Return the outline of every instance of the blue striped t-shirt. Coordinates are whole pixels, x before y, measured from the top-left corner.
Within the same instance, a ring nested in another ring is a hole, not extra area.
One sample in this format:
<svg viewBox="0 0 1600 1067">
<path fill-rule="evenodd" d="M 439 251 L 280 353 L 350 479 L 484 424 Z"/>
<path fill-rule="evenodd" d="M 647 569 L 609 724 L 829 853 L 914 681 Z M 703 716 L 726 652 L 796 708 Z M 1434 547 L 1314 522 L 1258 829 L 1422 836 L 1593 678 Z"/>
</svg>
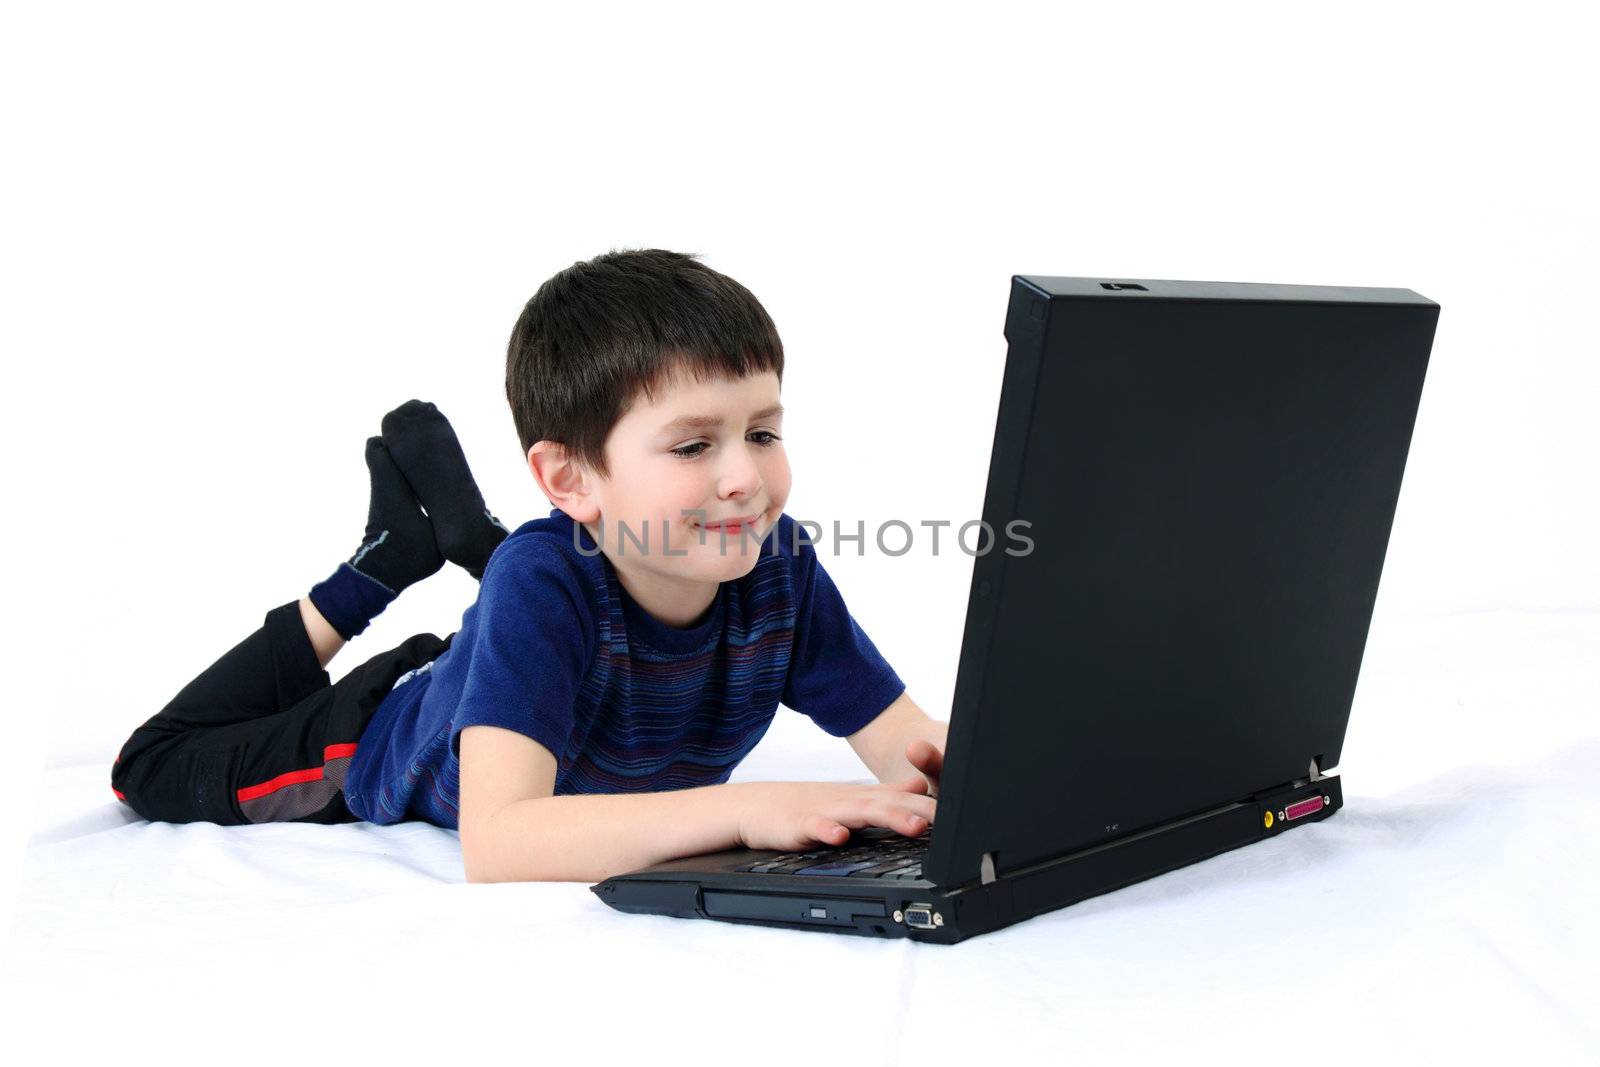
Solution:
<svg viewBox="0 0 1600 1067">
<path fill-rule="evenodd" d="M 557 757 L 556 795 L 661 791 L 725 782 L 770 726 L 779 702 L 810 717 L 829 734 L 844 737 L 864 727 L 904 691 L 903 683 L 853 619 L 809 542 L 786 513 L 768 533 L 755 566 L 742 578 L 722 583 L 706 620 L 689 629 L 666 626 L 645 612 L 620 585 L 614 568 L 582 527 L 557 508 L 547 518 L 527 521 L 501 543 L 486 566 L 478 597 L 442 655 L 400 680 L 381 703 L 360 739 L 345 782 L 345 801 L 357 818 L 384 825 L 414 818 L 457 829 L 459 805 L 459 732 L 468 725 L 497 725 L 531 737 Z"/>
</svg>

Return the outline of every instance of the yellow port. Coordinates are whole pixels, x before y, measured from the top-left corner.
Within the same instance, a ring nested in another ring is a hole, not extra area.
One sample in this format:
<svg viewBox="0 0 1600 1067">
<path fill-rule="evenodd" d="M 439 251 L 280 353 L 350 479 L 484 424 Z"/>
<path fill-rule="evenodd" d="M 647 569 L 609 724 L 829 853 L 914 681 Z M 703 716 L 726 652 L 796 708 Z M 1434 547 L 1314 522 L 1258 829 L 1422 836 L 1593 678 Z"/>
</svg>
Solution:
<svg viewBox="0 0 1600 1067">
<path fill-rule="evenodd" d="M 1272 811 L 1265 811 L 1263 820 L 1265 828 L 1270 829 L 1274 822 L 1274 817 Z"/>
</svg>

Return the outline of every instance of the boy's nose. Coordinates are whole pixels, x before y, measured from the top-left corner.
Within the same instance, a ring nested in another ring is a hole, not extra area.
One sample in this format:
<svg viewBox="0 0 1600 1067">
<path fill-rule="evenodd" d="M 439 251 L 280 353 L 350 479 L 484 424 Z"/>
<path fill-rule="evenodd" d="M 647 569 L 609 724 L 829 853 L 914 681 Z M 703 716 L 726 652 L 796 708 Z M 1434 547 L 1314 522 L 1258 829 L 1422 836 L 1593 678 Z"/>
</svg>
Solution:
<svg viewBox="0 0 1600 1067">
<path fill-rule="evenodd" d="M 751 457 L 743 449 L 736 449 L 731 453 L 719 474 L 718 497 L 727 498 L 749 497 L 759 490 L 761 481 L 759 469 Z"/>
</svg>

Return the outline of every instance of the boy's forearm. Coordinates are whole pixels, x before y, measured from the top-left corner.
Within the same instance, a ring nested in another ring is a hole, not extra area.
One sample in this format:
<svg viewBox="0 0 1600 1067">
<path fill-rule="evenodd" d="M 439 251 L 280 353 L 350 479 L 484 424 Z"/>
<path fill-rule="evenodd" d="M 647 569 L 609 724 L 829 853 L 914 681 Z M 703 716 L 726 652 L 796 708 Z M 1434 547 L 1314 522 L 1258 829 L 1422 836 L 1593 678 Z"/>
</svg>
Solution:
<svg viewBox="0 0 1600 1067">
<path fill-rule="evenodd" d="M 594 882 L 669 859 L 725 850 L 739 846 L 739 805 L 744 794 L 743 783 L 727 783 L 682 790 L 652 793 L 554 796 L 520 801 L 506 806 L 470 835 L 463 830 L 463 849 L 469 882 L 536 881 Z"/>
</svg>

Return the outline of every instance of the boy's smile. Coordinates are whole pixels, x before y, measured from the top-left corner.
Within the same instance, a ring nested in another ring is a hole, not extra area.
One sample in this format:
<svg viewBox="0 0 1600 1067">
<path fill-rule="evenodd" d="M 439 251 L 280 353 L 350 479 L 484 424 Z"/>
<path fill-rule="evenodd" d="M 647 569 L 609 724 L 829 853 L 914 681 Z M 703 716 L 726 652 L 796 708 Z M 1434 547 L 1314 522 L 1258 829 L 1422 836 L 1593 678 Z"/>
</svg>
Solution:
<svg viewBox="0 0 1600 1067">
<path fill-rule="evenodd" d="M 744 576 L 756 565 L 764 538 L 776 523 L 790 493 L 791 475 L 781 436 L 780 381 L 774 372 L 764 372 L 737 379 L 719 377 L 701 381 L 676 371 L 652 396 L 641 394 L 612 429 L 605 446 L 609 477 L 586 471 L 582 491 L 556 503 L 584 526 L 614 566 L 621 584 L 639 605 L 665 624 L 682 627 L 696 623 L 714 599 L 720 583 Z"/>
</svg>

